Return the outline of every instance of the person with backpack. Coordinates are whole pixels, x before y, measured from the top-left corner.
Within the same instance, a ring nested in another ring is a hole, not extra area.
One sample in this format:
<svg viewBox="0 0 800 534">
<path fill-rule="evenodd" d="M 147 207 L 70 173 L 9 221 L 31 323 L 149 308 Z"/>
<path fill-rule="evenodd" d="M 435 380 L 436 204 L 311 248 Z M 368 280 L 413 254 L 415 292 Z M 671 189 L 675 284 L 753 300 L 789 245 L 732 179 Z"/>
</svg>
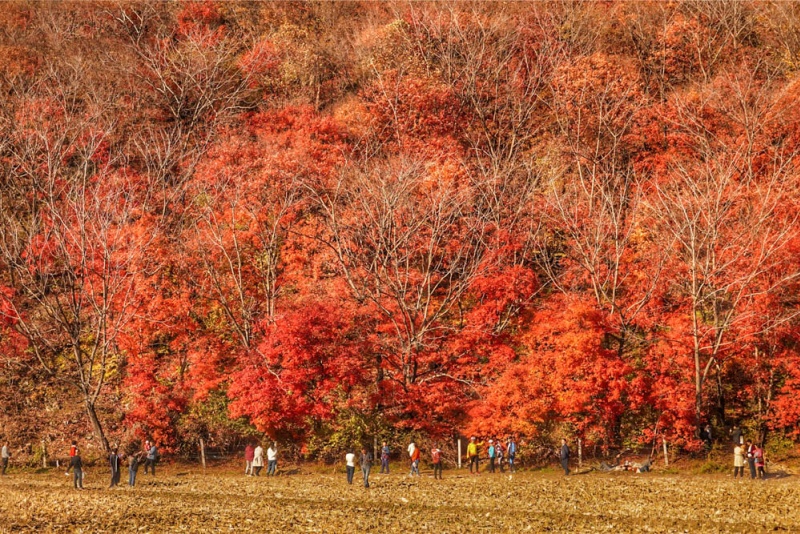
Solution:
<svg viewBox="0 0 800 534">
<path fill-rule="evenodd" d="M 128 466 L 129 478 L 129 487 L 134 487 L 135 485 L 136 477 L 140 463 L 140 453 L 129 454 Z"/>
<path fill-rule="evenodd" d="M 507 452 L 509 469 L 511 473 L 515 473 L 515 459 L 517 452 L 517 445 L 513 436 L 509 436 L 506 448 Z"/>
<path fill-rule="evenodd" d="M 489 465 L 489 472 L 494 474 L 496 463 L 496 447 L 493 440 L 490 439 L 488 443 L 489 443 L 488 451 Z"/>
<path fill-rule="evenodd" d="M 434 479 L 442 480 L 442 464 L 441 451 L 437 444 L 435 444 L 431 450 L 431 456 L 433 467 Z"/>
<path fill-rule="evenodd" d="M 381 460 L 381 468 L 380 473 L 389 474 L 389 464 L 390 450 L 385 440 L 382 444 L 380 460 Z"/>
</svg>

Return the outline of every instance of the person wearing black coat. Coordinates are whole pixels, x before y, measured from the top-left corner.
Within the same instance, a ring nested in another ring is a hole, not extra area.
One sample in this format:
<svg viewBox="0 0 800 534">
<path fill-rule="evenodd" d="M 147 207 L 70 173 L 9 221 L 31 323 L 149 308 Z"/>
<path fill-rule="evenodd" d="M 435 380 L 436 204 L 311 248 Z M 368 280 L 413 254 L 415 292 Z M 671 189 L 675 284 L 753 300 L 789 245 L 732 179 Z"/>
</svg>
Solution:
<svg viewBox="0 0 800 534">
<path fill-rule="evenodd" d="M 560 459 L 562 467 L 564 471 L 565 476 L 569 474 L 569 462 L 570 450 L 567 444 L 567 440 L 564 438 L 562 438 L 562 445 L 560 451 Z"/>
<path fill-rule="evenodd" d="M 109 462 L 111 470 L 111 474 L 110 489 L 118 485 L 120 480 L 120 461 L 121 459 L 117 448 L 114 448 L 109 456 Z"/>
</svg>

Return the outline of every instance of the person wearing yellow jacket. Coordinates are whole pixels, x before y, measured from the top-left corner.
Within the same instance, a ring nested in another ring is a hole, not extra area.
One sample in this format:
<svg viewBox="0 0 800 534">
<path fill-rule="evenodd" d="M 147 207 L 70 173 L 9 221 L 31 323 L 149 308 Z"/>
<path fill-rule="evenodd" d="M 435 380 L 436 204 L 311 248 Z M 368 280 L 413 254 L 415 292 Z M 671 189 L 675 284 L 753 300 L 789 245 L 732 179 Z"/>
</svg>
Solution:
<svg viewBox="0 0 800 534">
<path fill-rule="evenodd" d="M 467 447 L 467 458 L 469 463 L 470 473 L 479 474 L 479 458 L 480 448 L 484 443 L 478 443 L 474 436 L 470 438 L 470 442 Z M 474 471 L 472 470 L 474 465 Z"/>
</svg>

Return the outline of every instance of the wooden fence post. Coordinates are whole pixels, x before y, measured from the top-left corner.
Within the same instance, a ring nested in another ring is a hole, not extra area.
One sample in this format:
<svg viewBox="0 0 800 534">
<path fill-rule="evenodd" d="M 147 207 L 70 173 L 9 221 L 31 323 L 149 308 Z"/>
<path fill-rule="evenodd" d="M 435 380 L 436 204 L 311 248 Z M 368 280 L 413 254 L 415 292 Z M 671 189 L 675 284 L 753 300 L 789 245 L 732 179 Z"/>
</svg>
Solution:
<svg viewBox="0 0 800 534">
<path fill-rule="evenodd" d="M 41 441 L 42 451 L 42 456 L 43 468 L 47 468 L 47 452 L 44 439 Z"/>
<path fill-rule="evenodd" d="M 578 444 L 578 466 L 582 468 L 582 441 L 580 438 L 577 440 Z"/>
<path fill-rule="evenodd" d="M 457 448 L 458 452 L 457 463 L 457 467 L 460 469 L 462 466 L 462 454 L 461 437 L 457 438 Z"/>
<path fill-rule="evenodd" d="M 200 447 L 202 466 L 205 473 L 206 465 L 205 447 L 203 438 L 200 438 Z"/>
<path fill-rule="evenodd" d="M 668 459 L 668 447 L 666 439 L 663 439 L 663 449 L 665 466 L 669 466 Z"/>
</svg>

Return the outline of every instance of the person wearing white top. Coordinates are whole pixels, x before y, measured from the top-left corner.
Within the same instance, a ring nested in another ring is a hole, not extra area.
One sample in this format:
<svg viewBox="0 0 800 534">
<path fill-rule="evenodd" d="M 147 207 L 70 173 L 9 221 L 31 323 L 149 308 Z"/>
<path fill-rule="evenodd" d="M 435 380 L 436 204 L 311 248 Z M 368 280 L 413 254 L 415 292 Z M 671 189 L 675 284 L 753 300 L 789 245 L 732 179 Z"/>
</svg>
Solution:
<svg viewBox="0 0 800 534">
<path fill-rule="evenodd" d="M 734 449 L 734 480 L 738 475 L 741 479 L 744 474 L 744 468 L 745 464 L 744 457 L 744 448 L 738 443 Z"/>
<path fill-rule="evenodd" d="M 276 471 L 277 463 L 277 443 L 272 441 L 272 445 L 267 450 L 268 469 L 267 476 L 275 475 Z"/>
<path fill-rule="evenodd" d="M 3 443 L 2 451 L 0 454 L 0 470 L 1 468 L 0 474 L 5 476 L 8 465 L 10 457 L 9 446 L 7 441 Z"/>
<path fill-rule="evenodd" d="M 355 470 L 355 464 L 356 456 L 351 450 L 347 453 L 345 457 L 346 461 L 346 465 L 347 479 L 348 484 L 352 484 L 353 479 Z"/>
<path fill-rule="evenodd" d="M 255 476 L 260 476 L 260 472 L 264 465 L 264 451 L 261 445 L 259 443 L 255 449 L 254 453 L 253 466 L 255 472 Z"/>
</svg>

